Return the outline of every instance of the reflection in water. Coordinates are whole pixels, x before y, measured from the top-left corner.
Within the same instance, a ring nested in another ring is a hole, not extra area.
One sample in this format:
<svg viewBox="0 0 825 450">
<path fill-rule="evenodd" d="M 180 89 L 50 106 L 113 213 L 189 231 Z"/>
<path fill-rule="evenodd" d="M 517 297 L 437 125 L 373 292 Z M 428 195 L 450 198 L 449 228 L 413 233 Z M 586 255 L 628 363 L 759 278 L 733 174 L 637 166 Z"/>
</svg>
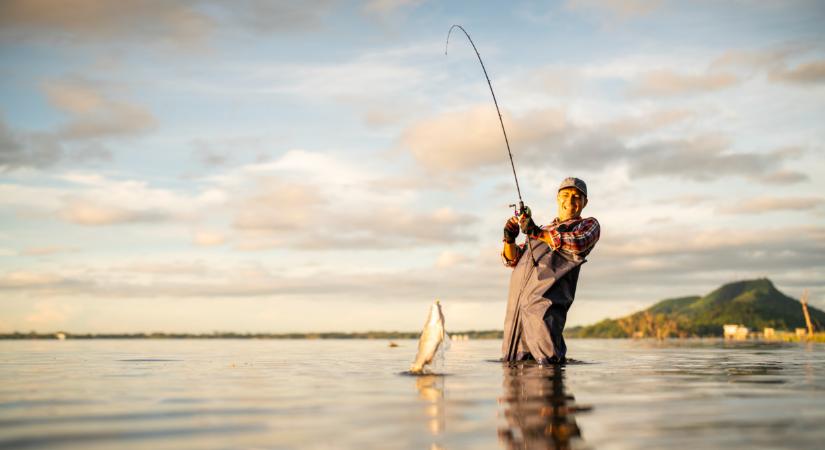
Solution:
<svg viewBox="0 0 825 450">
<path fill-rule="evenodd" d="M 444 377 L 439 375 L 425 375 L 416 377 L 416 389 L 418 390 L 419 396 L 426 404 L 425 409 L 425 413 L 427 417 L 427 427 L 431 435 L 437 436 L 444 432 L 445 428 L 444 385 Z M 432 445 L 437 448 L 436 444 Z"/>
<path fill-rule="evenodd" d="M 574 406 L 574 397 L 565 392 L 564 379 L 564 368 L 558 365 L 542 366 L 532 363 L 509 363 L 504 365 L 503 397 L 499 400 L 503 407 L 503 414 L 507 422 L 507 427 L 499 429 L 499 440 L 507 449 L 568 449 L 582 437 L 574 416 L 575 412 L 584 409 Z"/>
</svg>

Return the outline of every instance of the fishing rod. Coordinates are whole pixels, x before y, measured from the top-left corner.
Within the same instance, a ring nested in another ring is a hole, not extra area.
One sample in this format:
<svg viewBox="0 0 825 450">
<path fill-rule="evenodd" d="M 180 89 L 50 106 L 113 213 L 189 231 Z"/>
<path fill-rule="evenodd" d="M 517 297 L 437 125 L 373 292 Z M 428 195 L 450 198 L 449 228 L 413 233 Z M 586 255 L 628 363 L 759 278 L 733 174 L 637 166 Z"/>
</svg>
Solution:
<svg viewBox="0 0 825 450">
<path fill-rule="evenodd" d="M 476 54 L 482 69 L 492 96 L 498 116 L 503 134 L 516 186 L 518 198 L 518 215 L 525 214 L 528 210 L 524 205 L 514 164 L 512 152 L 510 148 L 509 141 L 495 94 L 485 66 L 478 50 L 468 32 L 460 25 L 455 24 L 449 28 L 445 46 L 445 55 L 448 54 L 449 39 L 453 29 L 457 28 L 461 30 L 468 39 Z M 531 260 L 536 268 L 537 262 L 534 257 L 532 244 L 528 235 L 527 242 Z M 510 205 L 512 208 L 516 205 Z"/>
</svg>

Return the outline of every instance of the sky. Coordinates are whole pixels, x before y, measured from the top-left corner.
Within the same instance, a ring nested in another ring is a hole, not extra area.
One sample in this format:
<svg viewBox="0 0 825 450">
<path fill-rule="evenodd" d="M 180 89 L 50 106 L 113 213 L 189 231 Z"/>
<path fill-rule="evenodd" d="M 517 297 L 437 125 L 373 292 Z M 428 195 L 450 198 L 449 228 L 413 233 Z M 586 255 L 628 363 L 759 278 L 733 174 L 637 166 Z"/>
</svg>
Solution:
<svg viewBox="0 0 825 450">
<path fill-rule="evenodd" d="M 808 288 L 812 305 L 825 309 L 825 14 L 822 1 L 742 1 L 594 0 L 489 2 L 404 0 L 308 1 L 3 0 L 0 11 L 0 331 L 123 332 L 266 332 L 415 330 L 423 325 L 432 300 L 441 299 L 448 330 L 501 329 L 510 273 L 500 260 L 502 228 L 518 198 L 493 101 L 472 48 L 463 35 L 453 34 L 445 56 L 445 38 L 451 24 L 462 24 L 474 39 L 490 75 L 508 133 L 524 199 L 540 225 L 554 219 L 556 186 L 566 176 L 578 176 L 588 183 L 589 202 L 582 215 L 598 218 L 602 236 L 582 270 L 568 326 L 631 314 L 664 298 L 705 294 L 726 282 L 768 276 L 782 292 L 797 298 Z"/>
</svg>

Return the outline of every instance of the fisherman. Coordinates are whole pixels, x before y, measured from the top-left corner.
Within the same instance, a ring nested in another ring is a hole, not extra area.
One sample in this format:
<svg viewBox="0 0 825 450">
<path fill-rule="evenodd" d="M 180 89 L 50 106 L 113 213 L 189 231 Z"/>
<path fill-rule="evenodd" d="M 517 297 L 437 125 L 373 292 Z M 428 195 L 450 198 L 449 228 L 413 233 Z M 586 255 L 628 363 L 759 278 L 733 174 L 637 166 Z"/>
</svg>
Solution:
<svg viewBox="0 0 825 450">
<path fill-rule="evenodd" d="M 502 349 L 504 361 L 536 360 L 541 364 L 565 363 L 566 359 L 566 345 L 562 334 L 565 325 L 567 313 L 574 299 L 580 267 L 600 237 L 600 226 L 595 218 L 582 218 L 581 213 L 587 202 L 587 187 L 583 180 L 571 177 L 563 180 L 557 193 L 558 216 L 548 225 L 540 227 L 534 223 L 529 208 L 523 208 L 518 217 L 511 217 L 506 223 L 504 229 L 504 243 L 502 255 L 506 266 L 514 268 L 511 278 Z M 514 244 L 521 230 L 529 241 L 521 245 Z"/>
</svg>

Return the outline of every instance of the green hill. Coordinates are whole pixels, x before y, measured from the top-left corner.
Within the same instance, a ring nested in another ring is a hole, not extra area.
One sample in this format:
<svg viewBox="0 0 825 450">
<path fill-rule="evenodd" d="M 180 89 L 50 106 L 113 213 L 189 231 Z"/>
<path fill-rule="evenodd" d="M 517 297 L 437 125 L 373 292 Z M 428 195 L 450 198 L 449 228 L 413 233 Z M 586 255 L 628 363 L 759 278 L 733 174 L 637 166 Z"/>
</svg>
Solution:
<svg viewBox="0 0 825 450">
<path fill-rule="evenodd" d="M 757 331 L 769 326 L 778 330 L 792 330 L 798 327 L 806 327 L 800 302 L 783 294 L 767 278 L 729 283 L 702 297 L 694 296 L 663 300 L 647 309 L 619 319 L 606 319 L 593 325 L 571 328 L 567 334 L 572 337 L 602 337 L 606 338 L 631 337 L 634 333 L 649 337 L 660 337 L 721 336 L 723 324 L 741 324 Z M 825 312 L 808 305 L 809 312 L 815 327 L 821 331 L 825 322 Z"/>
</svg>

